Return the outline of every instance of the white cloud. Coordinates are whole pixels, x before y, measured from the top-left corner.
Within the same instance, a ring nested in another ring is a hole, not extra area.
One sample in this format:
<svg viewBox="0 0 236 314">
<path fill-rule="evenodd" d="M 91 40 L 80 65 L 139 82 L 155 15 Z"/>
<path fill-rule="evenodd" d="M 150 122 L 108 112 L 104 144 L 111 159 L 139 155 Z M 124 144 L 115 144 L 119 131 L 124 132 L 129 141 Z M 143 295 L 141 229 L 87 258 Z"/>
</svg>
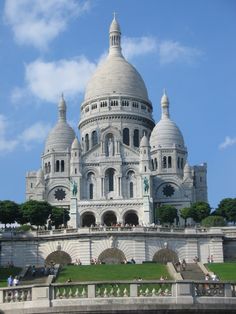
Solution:
<svg viewBox="0 0 236 314">
<path fill-rule="evenodd" d="M 29 44 L 41 49 L 47 48 L 48 44 L 63 31 L 65 30 L 70 19 L 78 16 L 89 9 L 89 1 L 85 0 L 75 1 L 77 0 L 39 0 L 35 1 L 29 0 L 6 0 L 4 10 L 4 15 L 6 22 L 12 27 L 16 41 L 20 44 Z"/>
<path fill-rule="evenodd" d="M 58 97 L 62 92 L 65 93 L 67 99 L 73 98 L 79 94 L 84 92 L 84 90 L 89 78 L 96 68 L 96 64 L 83 57 L 81 57 L 69 60 L 64 59 L 54 62 L 45 62 L 41 60 L 37 60 L 31 63 L 26 65 L 25 72 L 26 87 L 22 89 L 18 88 L 15 88 L 12 93 L 12 101 L 18 102 L 27 95 L 27 96 L 32 95 L 43 101 L 53 102 L 54 103 L 58 101 Z"/>
<path fill-rule="evenodd" d="M 7 139 L 6 135 L 6 131 L 9 125 L 9 123 L 5 116 L 4 115 L 0 115 L 0 154 L 5 153 L 6 153 L 10 152 L 14 150 L 18 143 L 18 141 L 17 140 L 13 140 Z"/>
<path fill-rule="evenodd" d="M 11 124 L 4 115 L 0 115 L 0 154 L 5 154 L 13 151 L 18 147 L 22 146 L 26 149 L 28 150 L 31 146 L 38 143 L 42 143 L 45 139 L 48 133 L 51 128 L 52 127 L 48 124 L 40 122 L 37 122 L 31 126 L 22 131 L 16 138 L 11 138 L 13 139 L 8 138 L 6 133 L 8 128 L 13 126 Z"/>
<path fill-rule="evenodd" d="M 190 47 L 185 46 L 179 43 L 179 42 L 168 40 L 169 41 L 164 41 L 160 43 L 159 51 L 160 55 L 160 63 L 164 65 L 165 64 L 173 63 L 176 62 L 181 61 L 189 63 L 193 63 L 198 57 L 202 55 L 202 52 L 198 49 Z"/>
<path fill-rule="evenodd" d="M 224 142 L 219 145 L 219 149 L 225 149 L 236 144 L 236 137 L 232 138 L 228 136 L 226 136 Z"/>
<path fill-rule="evenodd" d="M 48 134 L 51 127 L 49 124 L 46 124 L 41 122 L 37 122 L 31 126 L 23 131 L 21 135 L 19 137 L 19 141 L 23 142 L 21 143 L 28 144 L 34 142 L 38 143 L 42 143 L 44 141 Z"/>
<path fill-rule="evenodd" d="M 153 37 L 144 36 L 142 37 L 138 37 L 134 38 L 124 37 L 122 40 L 122 49 L 124 56 L 128 59 L 130 59 L 136 56 L 139 56 L 144 55 L 150 53 L 156 52 L 158 47 L 157 44 L 157 40 Z"/>
</svg>

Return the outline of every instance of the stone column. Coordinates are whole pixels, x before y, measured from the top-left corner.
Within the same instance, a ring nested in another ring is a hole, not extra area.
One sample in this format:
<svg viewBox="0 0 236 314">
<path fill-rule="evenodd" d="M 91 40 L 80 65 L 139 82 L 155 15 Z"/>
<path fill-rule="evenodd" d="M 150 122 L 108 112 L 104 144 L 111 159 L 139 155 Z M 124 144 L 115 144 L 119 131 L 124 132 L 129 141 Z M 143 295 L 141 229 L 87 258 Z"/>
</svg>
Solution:
<svg viewBox="0 0 236 314">
<path fill-rule="evenodd" d="M 74 228 L 76 229 L 77 228 L 80 226 L 80 217 L 77 204 L 77 198 L 75 197 L 71 197 L 70 202 L 70 225 Z"/>
</svg>

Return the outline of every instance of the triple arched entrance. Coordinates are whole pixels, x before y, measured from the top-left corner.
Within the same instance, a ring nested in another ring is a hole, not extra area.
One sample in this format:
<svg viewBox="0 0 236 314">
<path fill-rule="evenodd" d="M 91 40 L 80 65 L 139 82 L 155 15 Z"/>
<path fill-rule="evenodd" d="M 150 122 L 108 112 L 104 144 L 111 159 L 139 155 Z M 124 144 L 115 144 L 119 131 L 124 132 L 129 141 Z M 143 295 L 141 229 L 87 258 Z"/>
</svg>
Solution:
<svg viewBox="0 0 236 314">
<path fill-rule="evenodd" d="M 169 248 L 164 248 L 155 253 L 153 257 L 153 261 L 158 263 L 167 264 L 168 262 L 177 263 L 179 260 L 177 253 L 172 250 L 168 249 Z"/>
<path fill-rule="evenodd" d="M 131 210 L 125 213 L 122 218 L 122 221 L 118 221 L 116 213 L 113 211 L 107 211 L 102 215 L 101 220 L 101 224 L 105 225 L 106 226 L 114 226 L 118 224 L 129 225 L 135 226 L 139 224 L 139 220 L 138 216 L 136 212 Z M 89 227 L 94 226 L 97 224 L 95 216 L 93 212 L 88 212 L 84 213 L 81 217 L 81 223 L 82 227 Z"/>
<path fill-rule="evenodd" d="M 126 258 L 123 252 L 120 250 L 116 248 L 110 248 L 105 250 L 99 255 L 98 260 L 99 263 L 108 264 L 120 264 L 125 262 L 126 260 Z"/>
<path fill-rule="evenodd" d="M 71 256 L 67 253 L 63 251 L 57 250 L 59 251 L 55 251 L 49 254 L 45 260 L 45 264 L 48 265 L 57 264 L 64 265 L 71 264 L 72 262 Z"/>
</svg>

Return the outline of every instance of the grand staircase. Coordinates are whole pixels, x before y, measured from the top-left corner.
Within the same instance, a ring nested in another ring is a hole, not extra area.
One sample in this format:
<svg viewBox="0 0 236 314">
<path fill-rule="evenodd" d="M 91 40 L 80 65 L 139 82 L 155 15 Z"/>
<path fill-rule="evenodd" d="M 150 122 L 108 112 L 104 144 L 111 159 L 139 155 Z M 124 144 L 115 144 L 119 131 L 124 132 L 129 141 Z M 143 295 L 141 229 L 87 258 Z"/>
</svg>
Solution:
<svg viewBox="0 0 236 314">
<path fill-rule="evenodd" d="M 181 270 L 180 272 L 184 280 L 195 280 L 197 281 L 206 279 L 204 274 L 200 268 L 197 263 L 188 263 L 185 270 Z"/>
<path fill-rule="evenodd" d="M 36 266 L 35 270 L 36 270 L 34 275 L 32 275 L 32 273 L 30 269 L 26 272 L 25 276 L 20 280 L 20 285 L 24 285 L 41 284 L 45 284 L 47 281 L 48 275 L 44 275 L 42 272 L 42 268 L 37 268 Z"/>
</svg>

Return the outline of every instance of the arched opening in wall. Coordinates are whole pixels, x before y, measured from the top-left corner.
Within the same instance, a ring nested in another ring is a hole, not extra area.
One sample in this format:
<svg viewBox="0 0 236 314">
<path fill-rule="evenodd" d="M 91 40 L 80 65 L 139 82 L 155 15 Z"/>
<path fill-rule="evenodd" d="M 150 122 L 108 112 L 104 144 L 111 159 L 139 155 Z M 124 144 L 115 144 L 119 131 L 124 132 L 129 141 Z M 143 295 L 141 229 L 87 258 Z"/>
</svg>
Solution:
<svg viewBox="0 0 236 314">
<path fill-rule="evenodd" d="M 92 199 L 93 199 L 93 187 L 94 187 L 93 183 L 90 183 L 89 186 L 89 198 Z"/>
<path fill-rule="evenodd" d="M 57 251 L 55 251 L 49 254 L 45 260 L 45 264 L 48 265 L 56 264 L 65 265 L 71 264 L 72 262 L 71 256 L 67 253 L 63 251 L 59 250 Z"/>
<path fill-rule="evenodd" d="M 97 132 L 95 129 L 92 133 L 92 146 L 94 146 L 98 144 L 98 139 Z"/>
<path fill-rule="evenodd" d="M 158 167 L 158 165 L 157 158 L 154 159 L 155 163 L 155 169 L 159 168 Z"/>
<path fill-rule="evenodd" d="M 124 216 L 124 223 L 126 226 L 126 224 L 130 225 L 134 226 L 133 225 L 137 226 L 139 224 L 139 220 L 138 215 L 134 212 L 133 211 L 126 213 Z"/>
<path fill-rule="evenodd" d="M 58 160 L 56 160 L 56 167 L 55 171 L 58 172 L 59 172 L 60 166 L 60 161 Z"/>
<path fill-rule="evenodd" d="M 114 178 L 115 170 L 112 168 L 108 168 L 110 169 L 107 169 L 105 174 L 107 185 L 107 191 L 110 192 L 114 191 Z"/>
<path fill-rule="evenodd" d="M 172 166 L 172 160 L 171 156 L 168 156 L 168 168 L 171 168 Z"/>
<path fill-rule="evenodd" d="M 162 167 L 165 168 L 167 167 L 167 163 L 166 156 L 164 156 L 163 159 L 163 163 Z"/>
<path fill-rule="evenodd" d="M 99 263 L 108 264 L 120 264 L 125 262 L 126 260 L 126 258 L 123 252 L 120 250 L 116 248 L 110 248 L 105 250 L 99 255 L 98 260 Z"/>
<path fill-rule="evenodd" d="M 180 157 L 178 157 L 177 162 L 177 167 L 179 170 L 180 166 Z"/>
<path fill-rule="evenodd" d="M 139 130 L 137 129 L 134 130 L 133 143 L 134 147 L 139 147 Z"/>
<path fill-rule="evenodd" d="M 130 182 L 129 186 L 130 198 L 133 198 L 134 196 L 134 191 L 133 182 Z"/>
<path fill-rule="evenodd" d="M 86 212 L 88 213 L 84 213 L 82 216 L 82 227 L 88 227 L 95 226 L 96 222 L 96 220 L 94 214 L 90 212 Z"/>
<path fill-rule="evenodd" d="M 153 257 L 153 261 L 158 263 L 167 264 L 167 262 L 177 263 L 179 260 L 177 253 L 172 250 L 168 249 L 169 248 L 164 248 L 155 253 Z"/>
<path fill-rule="evenodd" d="M 89 149 L 89 136 L 87 133 L 85 136 L 85 148 L 87 152 Z"/>
<path fill-rule="evenodd" d="M 64 172 L 65 165 L 64 160 L 61 160 L 61 172 Z"/>
<path fill-rule="evenodd" d="M 110 211 L 106 212 L 103 216 L 103 223 L 107 226 L 112 226 L 117 224 L 117 218 L 114 212 Z"/>
<path fill-rule="evenodd" d="M 130 145 L 129 130 L 128 128 L 124 128 L 123 131 L 123 143 L 129 146 Z"/>
</svg>

